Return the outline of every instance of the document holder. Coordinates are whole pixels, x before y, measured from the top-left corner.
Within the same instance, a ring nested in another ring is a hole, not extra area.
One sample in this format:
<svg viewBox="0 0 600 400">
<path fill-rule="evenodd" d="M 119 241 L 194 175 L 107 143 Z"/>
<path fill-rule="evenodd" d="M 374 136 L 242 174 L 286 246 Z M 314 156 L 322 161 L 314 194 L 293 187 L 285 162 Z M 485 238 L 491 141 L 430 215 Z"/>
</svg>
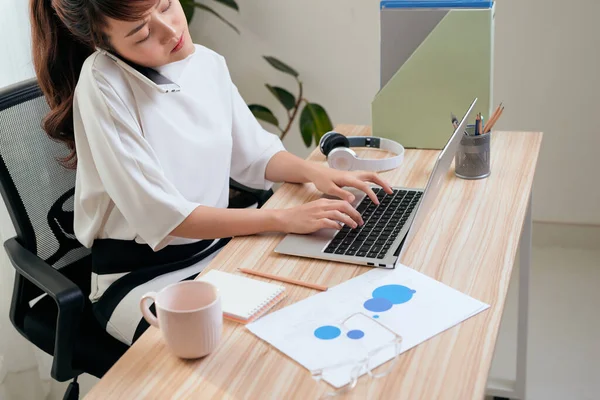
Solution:
<svg viewBox="0 0 600 400">
<path fill-rule="evenodd" d="M 371 103 L 372 135 L 396 140 L 406 148 L 442 149 L 452 133 L 450 114 L 466 110 L 474 97 L 479 99 L 478 108 L 482 113 L 490 115 L 492 100 L 494 24 L 494 2 L 478 0 L 448 0 L 444 1 L 430 0 L 380 1 L 380 89 Z"/>
</svg>

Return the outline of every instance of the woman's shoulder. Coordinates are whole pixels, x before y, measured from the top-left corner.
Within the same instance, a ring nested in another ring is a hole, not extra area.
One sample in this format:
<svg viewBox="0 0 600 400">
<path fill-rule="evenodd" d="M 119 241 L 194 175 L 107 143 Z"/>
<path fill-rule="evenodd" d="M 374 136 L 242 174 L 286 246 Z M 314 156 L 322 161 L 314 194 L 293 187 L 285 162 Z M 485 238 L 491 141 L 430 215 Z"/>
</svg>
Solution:
<svg viewBox="0 0 600 400">
<path fill-rule="evenodd" d="M 226 59 L 223 55 L 212 49 L 202 45 L 198 44 L 194 44 L 195 48 L 196 48 L 195 55 L 204 67 L 211 66 L 218 70 L 222 72 L 225 71 L 228 73 L 228 68 L 227 64 Z"/>
<path fill-rule="evenodd" d="M 231 85 L 232 82 L 231 73 L 225 56 L 210 48 L 195 43 L 196 48 L 197 58 L 195 68 L 203 73 L 201 75 L 207 79 L 211 79 L 215 82 L 219 82 L 223 85 Z"/>
<path fill-rule="evenodd" d="M 82 66 L 76 88 L 75 93 L 80 95 L 84 92 L 91 93 L 99 91 L 104 91 L 109 87 L 119 92 L 119 87 L 127 88 L 127 79 L 125 75 L 125 71 L 121 68 L 105 53 L 99 50 L 97 50 L 87 57 Z"/>
<path fill-rule="evenodd" d="M 196 55 L 202 58 L 209 59 L 214 59 L 220 61 L 224 61 L 224 57 L 216 51 L 205 46 L 194 42 L 194 46 L 196 50 Z"/>
</svg>

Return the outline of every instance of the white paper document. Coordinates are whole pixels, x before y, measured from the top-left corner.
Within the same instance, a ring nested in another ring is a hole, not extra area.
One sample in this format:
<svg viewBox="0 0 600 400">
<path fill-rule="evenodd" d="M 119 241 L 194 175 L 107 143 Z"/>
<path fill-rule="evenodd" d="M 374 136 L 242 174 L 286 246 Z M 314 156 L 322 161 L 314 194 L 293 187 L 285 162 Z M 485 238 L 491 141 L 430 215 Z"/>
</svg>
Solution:
<svg viewBox="0 0 600 400">
<path fill-rule="evenodd" d="M 375 322 L 379 322 L 402 337 L 401 353 L 411 348 L 476 314 L 487 309 L 489 305 L 477 300 L 408 267 L 398 264 L 394 270 L 376 269 L 263 317 L 247 326 L 249 330 L 281 351 L 309 370 L 319 369 L 355 358 L 360 358 L 370 351 L 393 339 L 394 335 Z M 337 388 L 349 383 L 351 379 L 349 371 L 343 369 L 324 376 L 325 380 Z M 378 366 L 394 356 L 392 352 L 375 361 Z M 341 322 L 359 311 L 367 316 L 355 316 L 343 327 Z"/>
</svg>

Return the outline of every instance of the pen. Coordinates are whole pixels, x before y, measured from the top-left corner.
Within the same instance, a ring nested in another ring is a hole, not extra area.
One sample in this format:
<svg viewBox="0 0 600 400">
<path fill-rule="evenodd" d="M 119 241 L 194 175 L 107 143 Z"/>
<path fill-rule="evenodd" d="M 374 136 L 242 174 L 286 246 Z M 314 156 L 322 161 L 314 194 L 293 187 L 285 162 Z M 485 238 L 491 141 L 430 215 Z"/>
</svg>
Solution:
<svg viewBox="0 0 600 400">
<path fill-rule="evenodd" d="M 451 114 L 451 121 L 454 128 L 455 129 L 457 129 L 458 125 L 458 121 L 456 116 L 452 113 Z"/>
<path fill-rule="evenodd" d="M 482 135 L 483 133 L 483 118 L 481 113 L 479 113 L 479 127 L 478 132 L 479 130 L 479 135 Z"/>
</svg>

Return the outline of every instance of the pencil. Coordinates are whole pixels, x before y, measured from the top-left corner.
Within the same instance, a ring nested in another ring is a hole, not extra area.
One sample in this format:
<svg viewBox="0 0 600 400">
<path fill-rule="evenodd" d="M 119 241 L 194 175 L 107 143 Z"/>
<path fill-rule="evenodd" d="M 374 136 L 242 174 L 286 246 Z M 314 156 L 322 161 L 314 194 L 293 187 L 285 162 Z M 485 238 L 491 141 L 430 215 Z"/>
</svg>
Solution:
<svg viewBox="0 0 600 400">
<path fill-rule="evenodd" d="M 483 128 L 487 128 L 489 127 L 489 123 L 491 123 L 497 115 L 500 110 L 502 103 L 495 109 L 495 110 L 491 116 L 490 117 L 488 121 L 488 125 L 485 127 Z"/>
<path fill-rule="evenodd" d="M 243 268 L 239 268 L 239 270 L 245 273 L 262 277 L 279 281 L 293 284 L 310 288 L 322 291 L 327 291 L 328 287 L 326 286 L 310 283 L 290 278 L 275 275 L 267 273 L 249 269 Z"/>
<path fill-rule="evenodd" d="M 483 133 L 486 133 L 492 130 L 493 127 L 497 121 L 500 117 L 504 109 L 504 107 L 503 107 L 498 111 L 500 112 L 496 113 L 493 119 L 493 120 L 488 121 L 489 125 L 489 127 L 486 127 L 486 132 Z"/>
<path fill-rule="evenodd" d="M 503 107 L 502 106 L 502 101 L 490 117 L 485 125 L 483 129 L 483 133 L 487 133 L 488 132 L 488 128 L 490 127 L 492 122 L 494 119 L 498 114 Z"/>
</svg>

